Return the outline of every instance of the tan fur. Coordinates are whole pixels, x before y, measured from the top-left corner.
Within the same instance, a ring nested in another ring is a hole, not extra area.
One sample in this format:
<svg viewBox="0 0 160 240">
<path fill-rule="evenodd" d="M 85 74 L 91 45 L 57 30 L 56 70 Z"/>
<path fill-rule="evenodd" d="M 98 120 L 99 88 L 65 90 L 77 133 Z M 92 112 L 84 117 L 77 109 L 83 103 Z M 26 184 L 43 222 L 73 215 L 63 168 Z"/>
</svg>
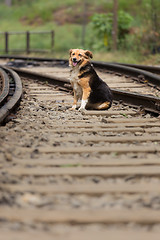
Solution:
<svg viewBox="0 0 160 240">
<path fill-rule="evenodd" d="M 108 108 L 110 104 L 110 102 L 105 102 L 97 106 L 97 109 L 101 110 L 108 109 Z"/>
<path fill-rule="evenodd" d="M 74 96 L 74 100 L 73 104 L 72 109 L 75 109 L 75 105 L 76 106 L 79 99 L 85 100 L 85 102 L 88 98 L 91 90 L 89 84 L 89 78 L 85 78 L 79 79 L 79 66 L 78 64 L 75 68 L 73 65 L 73 58 L 75 58 L 78 60 L 76 61 L 81 61 L 80 64 L 81 67 L 86 64 L 87 60 L 88 62 L 90 57 L 91 59 L 93 56 L 91 52 L 87 50 L 77 49 L 72 49 L 68 52 L 70 52 L 69 65 L 72 68 L 70 78 L 71 84 L 73 88 Z M 82 92 L 82 94 L 79 93 Z"/>
<path fill-rule="evenodd" d="M 95 109 L 100 110 L 104 110 L 109 108 L 111 103 L 107 101 L 103 103 L 102 102 L 100 103 L 92 104 L 88 102 L 88 98 L 89 98 L 91 92 L 90 81 L 92 75 L 90 74 L 85 75 L 86 71 L 86 67 L 87 65 L 87 69 L 91 66 L 90 59 L 91 58 L 93 57 L 92 53 L 88 50 L 76 49 L 72 49 L 68 52 L 70 53 L 69 62 L 69 66 L 71 67 L 70 76 L 70 81 L 73 88 L 74 98 L 73 105 L 71 109 L 76 109 L 78 100 L 80 99 L 81 101 L 81 105 L 79 109 L 80 110 L 87 108 Z"/>
</svg>

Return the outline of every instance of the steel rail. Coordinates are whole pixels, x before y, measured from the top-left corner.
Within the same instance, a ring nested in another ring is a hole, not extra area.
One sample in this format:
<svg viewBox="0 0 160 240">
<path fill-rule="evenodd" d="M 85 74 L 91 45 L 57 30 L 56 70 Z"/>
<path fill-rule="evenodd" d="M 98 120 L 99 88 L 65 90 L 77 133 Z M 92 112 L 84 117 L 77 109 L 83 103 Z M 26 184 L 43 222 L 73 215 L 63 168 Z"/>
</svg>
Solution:
<svg viewBox="0 0 160 240">
<path fill-rule="evenodd" d="M 110 71 L 116 72 L 129 76 L 134 77 L 134 80 L 136 80 L 143 83 L 147 84 L 153 87 L 158 87 L 159 91 L 160 89 L 160 76 L 157 75 L 150 72 L 132 67 L 126 66 L 120 64 L 100 62 L 93 62 L 93 65 L 96 67 Z"/>
<path fill-rule="evenodd" d="M 14 59 L 18 60 L 31 61 L 46 62 L 52 62 L 56 61 L 60 63 L 60 62 L 67 63 L 68 63 L 68 60 L 64 59 L 50 58 L 34 57 L 19 56 L 13 55 L 2 55 L 1 54 L 0 59 L 7 59 L 14 60 Z"/>
<path fill-rule="evenodd" d="M 160 73 L 160 67 L 156 66 L 146 65 L 130 64 L 122 63 L 114 63 L 117 64 L 121 65 L 135 68 L 143 70 L 154 73 L 159 75 Z"/>
<path fill-rule="evenodd" d="M 111 88 L 111 90 L 113 94 L 113 99 L 116 101 L 120 101 L 133 107 L 139 107 L 143 109 L 148 112 L 155 113 L 159 115 L 160 113 L 160 98 L 153 96 L 141 94 L 133 93 L 120 90 L 118 90 Z M 60 89 L 68 91 L 71 90 L 71 86 L 69 80 L 69 79 L 52 76 L 48 76 L 44 74 L 34 73 L 30 71 L 17 68 L 11 68 L 15 71 L 21 76 L 24 77 L 28 77 L 32 79 L 37 79 L 40 81 L 47 82 L 51 84 L 56 85 Z"/>
<path fill-rule="evenodd" d="M 0 74 L 2 81 L 2 91 L 0 95 L 0 105 L 1 107 L 3 103 L 6 99 L 9 93 L 9 80 L 8 76 L 4 70 L 2 69 L 0 69 Z"/>
<path fill-rule="evenodd" d="M 111 71 L 126 75 L 134 78 L 134 80 L 136 80 L 142 83 L 144 83 L 157 88 L 160 90 L 160 76 L 152 73 L 155 73 L 160 74 L 160 68 L 158 67 L 151 66 L 137 65 L 131 64 L 113 63 L 96 61 L 92 61 L 92 62 L 95 68 L 96 67 L 101 69 L 105 69 L 107 71 Z M 10 56 L 2 55 L 1 57 L 0 55 L 0 59 L 11 59 L 22 60 L 32 62 L 30 61 L 45 62 L 51 62 L 55 63 L 56 62 L 60 64 L 61 65 L 68 64 L 68 60 L 64 59 L 48 58 L 32 57 L 28 57 L 22 56 L 22 57 L 11 55 Z"/>
<path fill-rule="evenodd" d="M 100 68 L 101 67 L 100 64 L 102 63 L 104 67 L 104 64 L 114 64 L 121 65 L 129 67 L 132 67 L 138 69 L 143 70 L 157 74 L 160 74 L 160 67 L 156 66 L 147 65 L 133 64 L 122 63 L 112 62 L 107 62 L 93 61 L 93 63 L 96 67 L 97 64 Z M 64 63 L 68 63 L 68 60 L 64 59 L 50 58 L 34 57 L 19 56 L 13 55 L 2 55 L 1 54 L 0 59 L 12 59 L 28 61 L 35 61 L 42 62 L 44 61 L 49 62 L 56 61 L 60 63 L 60 62 Z M 107 65 L 106 66 L 107 68 Z"/>
<path fill-rule="evenodd" d="M 44 74 L 28 71 L 30 70 L 25 70 L 13 67 L 11 68 L 21 76 L 25 78 L 27 78 L 27 77 L 32 79 L 44 82 L 46 82 L 58 87 L 62 87 L 64 89 L 62 90 L 67 90 L 68 92 L 69 87 L 67 87 L 70 82 L 69 79 L 57 77 L 55 76 L 49 76 Z"/>
<path fill-rule="evenodd" d="M 12 70 L 1 66 L 1 70 L 2 69 L 8 74 L 9 74 L 11 80 L 9 81 L 14 81 L 15 88 L 13 93 L 12 94 L 13 89 L 12 89 L 11 85 L 13 85 L 13 83 L 10 84 L 9 91 L 6 97 L 6 103 L 5 101 L 0 109 L 0 124 L 3 123 L 7 116 L 13 111 L 20 101 L 22 94 L 22 85 L 21 80 L 17 73 Z M 8 100 L 8 96 L 10 97 Z"/>
<path fill-rule="evenodd" d="M 19 56 L 13 55 L 2 55 L 1 54 L 0 59 L 12 59 L 28 61 L 35 61 L 42 62 L 44 61 L 49 62 L 56 61 L 60 63 L 68 63 L 68 60 L 64 59 L 50 58 L 34 57 Z M 151 66 L 146 65 L 132 64 L 121 63 L 113 62 L 103 62 L 93 61 L 93 63 L 95 66 L 98 65 L 98 67 L 102 67 L 99 65 L 102 63 L 104 67 L 104 64 L 116 64 L 125 66 L 130 67 L 132 67 L 138 69 L 143 70 L 157 74 L 160 74 L 160 67 Z M 107 68 L 107 65 L 106 66 Z"/>
</svg>

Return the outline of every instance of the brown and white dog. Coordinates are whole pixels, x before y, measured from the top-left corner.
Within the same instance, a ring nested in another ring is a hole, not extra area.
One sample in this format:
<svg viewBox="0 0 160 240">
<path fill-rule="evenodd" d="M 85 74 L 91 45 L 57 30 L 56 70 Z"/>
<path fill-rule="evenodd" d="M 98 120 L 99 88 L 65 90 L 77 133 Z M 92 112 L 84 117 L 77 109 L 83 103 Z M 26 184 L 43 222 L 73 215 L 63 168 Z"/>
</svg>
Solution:
<svg viewBox="0 0 160 240">
<path fill-rule="evenodd" d="M 77 110 L 90 109 L 101 110 L 105 110 L 111 107 L 112 101 L 112 94 L 110 89 L 106 83 L 101 79 L 99 77 L 90 62 L 90 58 L 94 57 L 93 56 L 91 52 L 87 50 L 77 49 L 71 49 L 70 51 L 69 66 L 71 67 L 70 76 L 70 81 L 73 88 L 74 96 L 74 100 L 73 105 L 71 109 L 76 109 L 78 100 L 81 99 L 81 104 L 79 109 Z"/>
</svg>

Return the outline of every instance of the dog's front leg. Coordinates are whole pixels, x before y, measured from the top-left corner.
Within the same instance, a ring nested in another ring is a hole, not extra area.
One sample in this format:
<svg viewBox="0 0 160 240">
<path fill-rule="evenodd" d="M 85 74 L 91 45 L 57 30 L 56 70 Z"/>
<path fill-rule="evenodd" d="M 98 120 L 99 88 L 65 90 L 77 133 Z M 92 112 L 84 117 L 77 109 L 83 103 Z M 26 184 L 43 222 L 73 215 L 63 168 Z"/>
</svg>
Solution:
<svg viewBox="0 0 160 240">
<path fill-rule="evenodd" d="M 90 86 L 89 85 L 89 79 L 87 78 L 80 78 L 78 82 L 79 84 L 82 88 L 82 96 L 81 105 L 79 109 L 78 109 L 79 111 L 84 110 L 88 101 L 88 98 L 90 94 L 91 90 Z"/>
<path fill-rule="evenodd" d="M 82 97 L 81 104 L 80 108 L 78 109 L 79 111 L 84 110 L 88 102 L 88 98 L 91 90 L 89 86 L 88 88 L 84 88 L 83 91 Z"/>
<path fill-rule="evenodd" d="M 77 104 L 78 98 L 75 90 L 73 90 L 74 94 L 74 99 L 73 104 L 71 108 L 71 110 L 75 110 L 77 106 Z"/>
</svg>

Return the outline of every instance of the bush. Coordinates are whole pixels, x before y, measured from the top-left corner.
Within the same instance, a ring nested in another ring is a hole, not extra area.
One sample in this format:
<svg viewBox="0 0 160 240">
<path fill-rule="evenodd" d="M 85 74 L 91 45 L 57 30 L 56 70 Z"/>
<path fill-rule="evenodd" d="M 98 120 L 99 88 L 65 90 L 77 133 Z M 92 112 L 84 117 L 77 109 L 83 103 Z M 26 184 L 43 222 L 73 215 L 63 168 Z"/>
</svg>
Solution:
<svg viewBox="0 0 160 240">
<path fill-rule="evenodd" d="M 113 16 L 112 12 L 107 14 L 94 14 L 91 21 L 90 26 L 90 31 L 94 37 L 92 37 L 92 42 L 89 43 L 92 47 L 97 49 L 98 50 L 106 48 L 109 49 L 111 48 L 112 40 L 113 17 Z M 118 40 L 119 46 L 120 48 L 122 44 L 123 45 L 127 35 L 128 35 L 129 31 L 132 26 L 133 22 L 133 18 L 130 14 L 123 11 L 119 11 L 118 14 Z M 94 42 L 93 40 L 94 38 Z"/>
</svg>

